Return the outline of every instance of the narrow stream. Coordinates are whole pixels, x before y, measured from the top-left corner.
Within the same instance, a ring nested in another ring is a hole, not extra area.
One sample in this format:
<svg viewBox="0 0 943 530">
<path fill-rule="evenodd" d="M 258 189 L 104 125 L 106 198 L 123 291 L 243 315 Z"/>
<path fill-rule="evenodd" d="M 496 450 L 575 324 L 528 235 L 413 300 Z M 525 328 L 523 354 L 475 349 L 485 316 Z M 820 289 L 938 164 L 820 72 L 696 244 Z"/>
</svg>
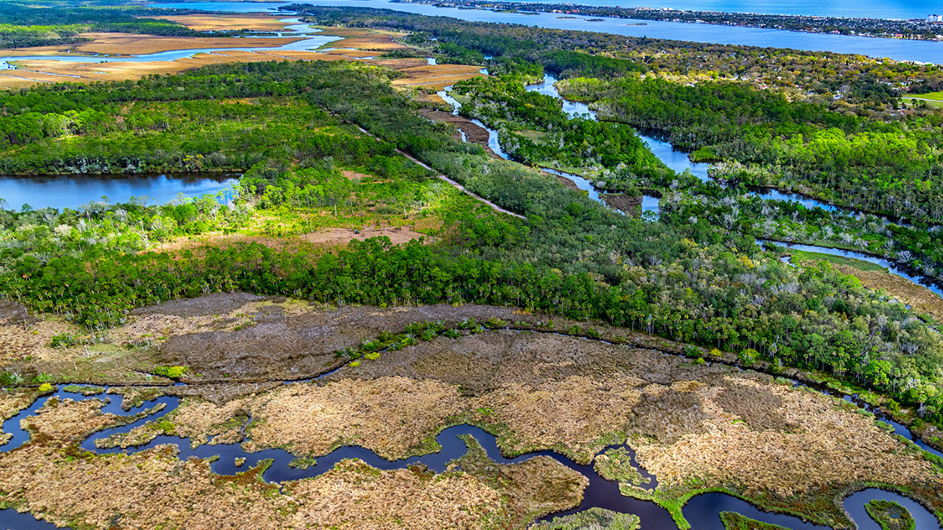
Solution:
<svg viewBox="0 0 943 530">
<path fill-rule="evenodd" d="M 889 260 L 860 252 L 835 248 L 802 244 L 795 244 L 757 239 L 758 244 L 770 243 L 790 249 L 825 254 L 850 258 L 875 264 L 887 268 L 889 272 L 922 286 L 943 297 L 943 287 L 936 281 L 926 277 L 917 275 L 912 269 Z"/>
<path fill-rule="evenodd" d="M 580 190 L 585 191 L 590 199 L 623 214 L 621 210 L 608 206 L 602 198 L 601 194 L 605 193 L 596 187 L 586 178 L 576 174 L 545 167 L 539 167 L 542 171 L 571 180 Z M 510 160 L 509 156 L 501 147 L 498 132 L 477 119 L 468 119 L 473 123 L 486 130 L 489 136 L 488 142 L 489 146 L 497 155 L 506 160 Z M 461 103 L 449 94 L 454 87 L 450 86 L 436 94 L 453 107 L 452 114 L 458 116 L 461 108 Z M 658 198 L 644 194 L 641 206 L 643 212 L 653 211 L 657 216 L 659 211 Z M 463 141 L 467 141 L 465 133 L 459 130 Z M 544 85 L 533 85 L 526 88 L 530 89 L 532 86 L 539 87 Z M 583 104 L 574 104 L 578 106 Z"/>
<path fill-rule="evenodd" d="M 777 243 L 788 248 L 848 257 L 877 264 L 887 268 L 889 272 L 929 289 L 939 295 L 943 296 L 943 286 L 935 280 L 920 275 L 905 265 L 859 252 L 810 245 Z M 671 169 L 677 172 L 688 171 L 703 182 L 709 181 L 708 170 L 709 164 L 692 162 L 686 152 L 676 149 L 665 139 L 653 133 L 638 132 L 638 136 L 646 142 L 653 153 Z M 587 104 L 565 100 L 554 85 L 557 80 L 553 76 L 545 75 L 542 83 L 526 86 L 528 90 L 559 99 L 563 102 L 563 110 L 571 117 L 580 117 L 597 120 L 597 114 Z M 807 208 L 821 208 L 827 211 L 853 211 L 798 194 L 794 194 L 773 189 L 757 189 L 750 194 L 766 200 L 790 201 L 798 203 Z M 643 202 L 643 211 L 651 211 L 658 212 L 658 200 L 646 196 Z M 885 222 L 892 222 L 903 226 L 907 224 L 884 217 Z M 578 182 L 581 189 L 586 189 Z M 585 185 L 592 186 L 587 181 Z"/>
<path fill-rule="evenodd" d="M 687 152 L 675 148 L 662 136 L 653 131 L 637 131 L 638 136 L 645 142 L 653 153 L 658 158 L 668 167 L 678 173 L 688 171 L 703 182 L 708 182 L 710 178 L 707 172 L 711 164 L 692 162 Z M 545 73 L 543 83 L 526 86 L 527 90 L 556 98 L 563 102 L 563 111 L 572 118 L 581 117 L 585 119 L 598 120 L 597 111 L 592 110 L 587 104 L 564 99 L 555 85 L 558 80 L 553 76 Z M 808 208 L 818 207 L 830 211 L 839 211 L 839 207 L 798 194 L 789 193 L 773 189 L 757 189 L 750 194 L 764 199 L 796 202 Z"/>
</svg>

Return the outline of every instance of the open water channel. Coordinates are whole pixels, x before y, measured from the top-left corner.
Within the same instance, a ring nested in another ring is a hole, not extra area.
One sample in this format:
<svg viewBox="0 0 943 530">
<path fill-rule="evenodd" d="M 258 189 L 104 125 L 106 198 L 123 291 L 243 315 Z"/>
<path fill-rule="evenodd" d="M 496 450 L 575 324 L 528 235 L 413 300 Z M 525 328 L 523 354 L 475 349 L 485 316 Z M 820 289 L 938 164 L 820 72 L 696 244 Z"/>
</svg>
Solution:
<svg viewBox="0 0 943 530">
<path fill-rule="evenodd" d="M 439 473 L 443 472 L 449 462 L 464 455 L 468 448 L 458 435 L 472 435 L 492 459 L 499 464 L 514 464 L 539 455 L 548 456 L 587 477 L 589 481 L 582 503 L 576 508 L 552 516 L 563 515 L 597 507 L 640 516 L 643 530 L 665 530 L 677 528 L 667 511 L 650 502 L 629 498 L 620 494 L 618 484 L 601 478 L 590 465 L 581 465 L 558 453 L 545 451 L 508 458 L 501 454 L 494 436 L 476 427 L 460 425 L 443 430 L 436 438 L 442 449 L 432 454 L 400 460 L 389 461 L 362 447 L 345 446 L 317 459 L 317 464 L 304 470 L 288 466 L 296 457 L 283 449 L 268 449 L 252 453 L 244 451 L 240 444 L 205 444 L 193 450 L 188 439 L 170 436 L 159 436 L 148 444 L 123 450 L 119 448 L 101 449 L 94 442 L 117 433 L 125 433 L 134 428 L 167 415 L 179 405 L 179 397 L 165 396 L 126 411 L 121 408 L 121 396 L 106 393 L 109 387 L 102 387 L 102 393 L 88 396 L 66 391 L 62 385 L 54 394 L 40 398 L 18 414 L 3 423 L 3 431 L 14 437 L 0 448 L 0 453 L 14 450 L 29 441 L 29 433 L 21 428 L 21 420 L 34 415 L 50 398 L 81 400 L 99 399 L 105 402 L 102 412 L 126 417 L 163 407 L 132 423 L 95 433 L 80 444 L 84 449 L 100 454 L 120 452 L 135 453 L 166 444 L 177 445 L 179 458 L 215 458 L 210 467 L 217 474 L 232 475 L 259 464 L 262 460 L 271 459 L 272 463 L 263 475 L 264 480 L 271 483 L 317 477 L 333 468 L 336 463 L 346 458 L 358 458 L 381 470 L 402 469 L 413 464 L 422 464 Z M 724 530 L 719 515 L 721 511 L 733 511 L 755 519 L 797 530 L 823 530 L 827 527 L 811 524 L 789 515 L 765 512 L 740 499 L 721 493 L 708 493 L 693 497 L 683 508 L 684 517 L 698 530 Z M 914 500 L 892 492 L 871 488 L 849 495 L 843 505 L 860 529 L 880 529 L 864 511 L 864 504 L 873 499 L 896 500 L 906 507 L 916 519 L 918 529 L 941 529 L 939 523 L 932 513 Z M 817 390 L 856 404 L 876 414 L 876 419 L 892 426 L 895 432 L 936 456 L 943 457 L 942 453 L 917 440 L 908 429 L 852 395 L 847 395 L 822 387 Z M 10 528 L 49 529 L 52 525 L 11 510 L 0 510 L 0 524 Z M 657 479 L 640 468 L 647 490 L 657 486 Z M 235 458 L 246 458 L 243 466 L 236 466 Z M 632 448 L 626 447 L 637 467 Z"/>
<path fill-rule="evenodd" d="M 943 296 L 943 285 L 932 279 L 921 275 L 908 267 L 883 258 L 865 253 L 835 248 L 809 245 L 775 242 L 781 246 L 792 249 L 852 258 L 876 264 L 887 268 L 889 272 L 929 289 L 939 295 Z M 704 182 L 709 181 L 708 170 L 709 164 L 692 162 L 686 152 L 676 149 L 667 141 L 651 134 L 638 133 L 647 144 L 654 154 L 671 169 L 677 172 L 688 171 Z M 563 100 L 563 110 L 570 116 L 597 119 L 596 113 L 586 104 L 564 99 L 554 85 L 557 80 L 549 75 L 545 75 L 543 83 L 527 86 L 529 90 Z M 830 211 L 853 211 L 801 195 L 766 189 L 752 191 L 751 194 L 765 200 L 793 201 L 807 208 L 820 208 Z M 562 175 L 576 182 L 578 187 L 588 191 L 591 199 L 602 203 L 598 190 L 586 179 L 580 176 L 550 170 L 555 174 Z M 643 196 L 643 212 L 658 212 L 658 198 Z M 489 134 L 497 144 L 497 132 L 489 129 Z M 446 93 L 447 101 L 454 105 L 459 103 Z"/>
</svg>

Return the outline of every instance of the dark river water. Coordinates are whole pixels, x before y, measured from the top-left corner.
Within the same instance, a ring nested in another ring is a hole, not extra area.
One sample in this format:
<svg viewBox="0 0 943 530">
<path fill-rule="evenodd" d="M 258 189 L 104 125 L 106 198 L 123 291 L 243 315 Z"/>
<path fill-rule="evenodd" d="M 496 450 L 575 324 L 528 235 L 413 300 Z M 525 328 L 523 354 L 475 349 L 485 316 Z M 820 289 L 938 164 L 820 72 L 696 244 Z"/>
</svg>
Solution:
<svg viewBox="0 0 943 530">
<path fill-rule="evenodd" d="M 296 457 L 283 449 L 269 449 L 252 453 L 245 452 L 239 444 L 202 445 L 195 449 L 191 448 L 189 440 L 171 436 L 160 436 L 148 444 L 123 450 L 131 454 L 165 444 L 175 444 L 179 450 L 179 458 L 217 458 L 210 466 L 215 473 L 231 475 L 257 465 L 261 460 L 270 459 L 274 462 L 262 476 L 266 482 L 280 482 L 316 477 L 332 469 L 337 462 L 349 458 L 359 458 L 375 468 L 386 470 L 401 469 L 414 464 L 422 464 L 439 473 L 443 472 L 449 462 L 464 455 L 468 448 L 458 435 L 471 435 L 486 451 L 490 459 L 501 464 L 513 464 L 541 455 L 548 456 L 587 477 L 589 484 L 579 507 L 552 516 L 569 514 L 595 507 L 640 515 L 643 530 L 668 530 L 677 528 L 667 511 L 650 502 L 633 499 L 621 495 L 617 483 L 608 481 L 596 474 L 591 465 L 581 465 L 560 454 L 544 451 L 508 458 L 501 454 L 494 436 L 476 427 L 461 424 L 444 430 L 436 438 L 442 449 L 432 454 L 400 460 L 389 461 L 362 447 L 345 446 L 317 459 L 317 464 L 306 469 L 295 469 L 288 465 Z M 695 496 L 685 505 L 683 512 L 686 519 L 698 530 L 724 530 L 719 515 L 723 511 L 733 511 L 755 519 L 797 530 L 824 530 L 824 528 L 787 515 L 764 512 L 744 501 L 722 493 L 709 493 Z M 100 399 L 106 402 L 101 411 L 126 417 L 164 405 L 161 409 L 131 424 L 98 432 L 80 443 L 83 448 L 100 454 L 119 452 L 121 448 L 99 449 L 94 442 L 117 433 L 123 433 L 170 413 L 179 403 L 179 398 L 165 396 L 127 411 L 121 409 L 121 396 L 103 394 L 88 396 L 64 391 L 60 388 L 53 396 L 76 400 Z M 851 495 L 844 500 L 844 507 L 862 529 L 877 528 L 864 510 L 864 504 L 873 499 L 896 500 L 906 507 L 916 519 L 918 529 L 941 529 L 936 517 L 920 504 L 899 494 L 872 488 Z M 29 435 L 20 426 L 20 419 L 34 415 L 52 396 L 47 396 L 37 400 L 29 407 L 3 423 L 3 431 L 13 435 L 12 440 L 0 448 L 0 453 L 12 450 L 29 441 Z M 877 413 L 877 419 L 893 426 L 896 434 L 915 441 L 937 457 L 943 454 L 915 439 L 907 428 L 891 420 L 853 396 L 822 388 L 822 392 L 845 399 Z M 0 510 L 0 528 L 47 529 L 53 526 L 12 510 Z M 649 490 L 657 486 L 657 480 L 640 467 L 643 478 L 650 481 L 643 486 Z M 236 467 L 235 458 L 246 458 L 245 464 Z M 627 450 L 636 466 L 634 451 L 625 445 Z"/>
</svg>

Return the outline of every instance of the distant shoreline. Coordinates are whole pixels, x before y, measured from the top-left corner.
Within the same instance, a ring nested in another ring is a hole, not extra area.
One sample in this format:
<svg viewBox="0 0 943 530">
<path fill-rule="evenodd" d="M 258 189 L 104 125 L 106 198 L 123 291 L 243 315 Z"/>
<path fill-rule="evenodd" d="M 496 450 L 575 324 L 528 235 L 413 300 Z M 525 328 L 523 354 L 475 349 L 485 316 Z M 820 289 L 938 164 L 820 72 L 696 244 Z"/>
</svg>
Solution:
<svg viewBox="0 0 943 530">
<path fill-rule="evenodd" d="M 665 8 L 594 6 L 575 4 L 559 4 L 524 2 L 508 0 L 494 2 L 483 0 L 389 0 L 394 3 L 409 3 L 433 5 L 443 7 L 473 8 L 503 12 L 509 11 L 520 12 L 526 11 L 552 13 L 568 16 L 608 17 L 641 20 L 730 26 L 824 34 L 897 39 L 902 40 L 943 41 L 943 22 L 930 22 L 922 19 L 900 20 L 864 18 L 788 15 L 776 15 L 711 11 L 677 10 Z"/>
</svg>

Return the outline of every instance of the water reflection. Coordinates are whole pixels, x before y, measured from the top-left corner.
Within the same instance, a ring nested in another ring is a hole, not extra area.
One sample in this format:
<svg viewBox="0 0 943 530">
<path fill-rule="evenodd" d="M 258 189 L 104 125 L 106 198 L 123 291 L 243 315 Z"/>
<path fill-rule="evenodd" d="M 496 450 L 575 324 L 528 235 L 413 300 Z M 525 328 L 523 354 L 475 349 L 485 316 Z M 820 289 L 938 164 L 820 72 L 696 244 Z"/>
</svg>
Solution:
<svg viewBox="0 0 943 530">
<path fill-rule="evenodd" d="M 0 176 L 0 199 L 6 201 L 6 208 L 20 210 L 25 203 L 35 209 L 49 207 L 60 209 L 75 208 L 93 201 L 100 201 L 104 195 L 112 203 L 128 202 L 132 197 L 145 198 L 152 202 L 163 203 L 175 198 L 181 193 L 189 197 L 196 197 L 223 192 L 225 196 L 231 196 L 232 186 L 238 179 L 231 175 L 185 174 L 162 174 L 158 175 L 88 175 L 66 176 Z"/>
</svg>

